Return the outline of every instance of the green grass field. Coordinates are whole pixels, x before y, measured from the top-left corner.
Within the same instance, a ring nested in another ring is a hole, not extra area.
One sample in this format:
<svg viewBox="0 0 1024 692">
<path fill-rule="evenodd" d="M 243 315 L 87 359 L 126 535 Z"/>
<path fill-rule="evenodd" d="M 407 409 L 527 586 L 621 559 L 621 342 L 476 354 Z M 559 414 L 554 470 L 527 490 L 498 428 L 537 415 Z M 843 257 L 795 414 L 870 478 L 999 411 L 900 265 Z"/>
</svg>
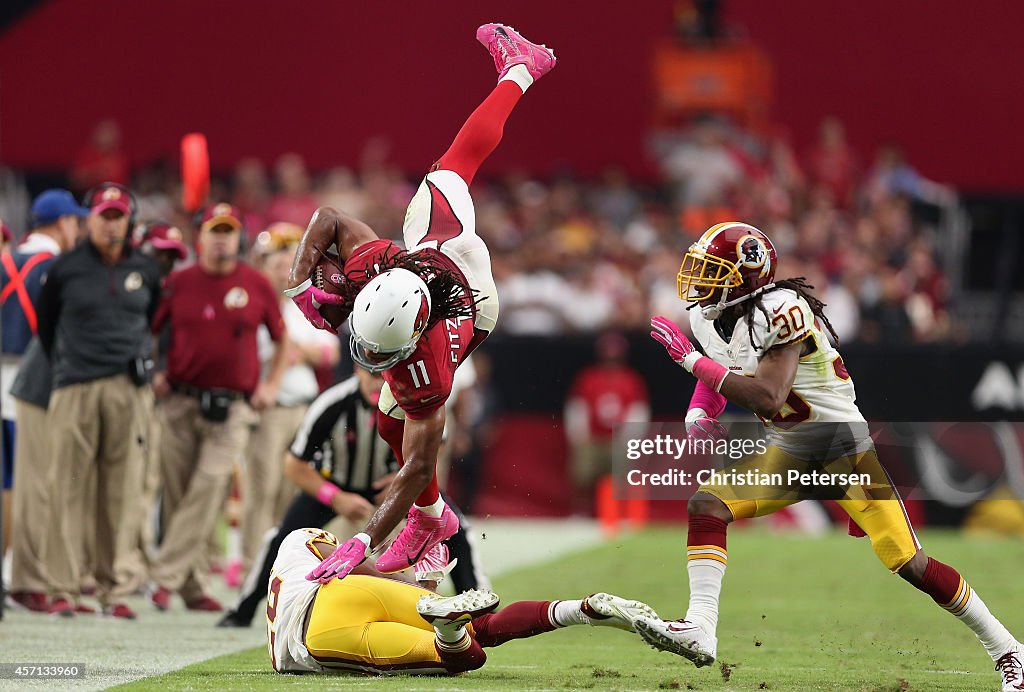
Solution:
<svg viewBox="0 0 1024 692">
<path fill-rule="evenodd" d="M 819 539 L 747 530 L 730 533 L 730 564 L 725 580 L 719 630 L 719 664 L 698 670 L 682 658 L 649 649 L 636 635 L 603 628 L 576 627 L 490 649 L 486 667 L 456 678 L 383 678 L 338 676 L 281 676 L 272 672 L 263 647 L 213 659 L 169 674 L 116 688 L 129 690 L 228 689 L 270 690 L 301 687 L 406 690 L 572 689 L 833 690 L 998 690 L 998 674 L 971 632 L 923 595 L 887 572 L 875 558 L 866 539 L 857 540 L 836 534 Z M 568 598 L 603 590 L 648 601 L 665 617 L 681 617 L 686 609 L 685 529 L 672 527 L 630 535 L 549 565 L 512 572 L 494 584 L 505 603 L 520 599 Z M 1019 542 L 932 531 L 921 536 L 927 551 L 959 568 L 992 609 L 1014 633 L 1024 632 L 1024 550 Z"/>
</svg>

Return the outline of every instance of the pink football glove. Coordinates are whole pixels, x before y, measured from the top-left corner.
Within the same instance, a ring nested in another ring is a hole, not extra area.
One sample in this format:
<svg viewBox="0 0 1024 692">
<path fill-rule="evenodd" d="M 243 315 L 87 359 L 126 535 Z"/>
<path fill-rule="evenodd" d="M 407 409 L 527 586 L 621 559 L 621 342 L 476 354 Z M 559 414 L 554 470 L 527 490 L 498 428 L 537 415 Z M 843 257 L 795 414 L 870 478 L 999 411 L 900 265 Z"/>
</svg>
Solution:
<svg viewBox="0 0 1024 692">
<path fill-rule="evenodd" d="M 341 579 L 349 574 L 366 559 L 369 549 L 370 537 L 364 533 L 360 533 L 343 543 L 329 556 L 325 559 L 304 578 L 310 581 L 317 581 L 323 585 L 335 578 Z"/>
<path fill-rule="evenodd" d="M 286 289 L 283 293 L 293 301 L 299 308 L 308 321 L 316 327 L 337 334 L 335 330 L 319 311 L 320 307 L 325 304 L 341 304 L 345 301 L 343 297 L 328 293 L 312 285 L 312 280 L 308 279 L 294 288 Z"/>
<path fill-rule="evenodd" d="M 682 331 L 679 326 L 664 316 L 654 316 L 651 321 L 652 331 L 650 336 L 663 345 L 671 358 L 688 372 L 692 372 L 694 364 L 703 356 L 695 350 L 694 346 Z"/>
<path fill-rule="evenodd" d="M 715 392 L 719 391 L 728 371 L 725 367 L 696 351 L 692 343 L 675 323 L 663 316 L 654 316 L 651 321 L 652 331 L 651 336 L 665 347 L 670 357 L 678 364 L 707 385 Z"/>
<path fill-rule="evenodd" d="M 701 417 L 692 421 L 688 421 L 686 425 L 687 433 L 688 437 L 692 440 L 707 440 L 713 442 L 727 439 L 728 434 L 725 428 L 718 420 L 708 417 Z"/>
</svg>

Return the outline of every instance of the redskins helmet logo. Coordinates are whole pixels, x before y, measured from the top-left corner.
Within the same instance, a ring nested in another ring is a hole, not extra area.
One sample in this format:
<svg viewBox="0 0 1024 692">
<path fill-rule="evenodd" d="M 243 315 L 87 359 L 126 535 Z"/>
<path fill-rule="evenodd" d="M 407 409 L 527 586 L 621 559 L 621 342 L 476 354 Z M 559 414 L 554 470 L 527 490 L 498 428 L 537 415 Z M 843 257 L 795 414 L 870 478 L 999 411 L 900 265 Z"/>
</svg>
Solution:
<svg viewBox="0 0 1024 692">
<path fill-rule="evenodd" d="M 225 203 L 220 203 L 214 207 L 211 216 L 228 216 L 232 214 L 232 209 L 230 205 Z"/>
<path fill-rule="evenodd" d="M 103 190 L 101 197 L 101 201 L 106 201 L 119 199 L 122 195 L 121 189 L 115 187 L 109 187 Z"/>
<path fill-rule="evenodd" d="M 744 235 L 737 242 L 737 255 L 741 262 L 742 266 L 752 269 L 760 268 L 768 261 L 769 255 L 767 248 L 761 240 L 755 236 L 751 235 Z"/>
</svg>

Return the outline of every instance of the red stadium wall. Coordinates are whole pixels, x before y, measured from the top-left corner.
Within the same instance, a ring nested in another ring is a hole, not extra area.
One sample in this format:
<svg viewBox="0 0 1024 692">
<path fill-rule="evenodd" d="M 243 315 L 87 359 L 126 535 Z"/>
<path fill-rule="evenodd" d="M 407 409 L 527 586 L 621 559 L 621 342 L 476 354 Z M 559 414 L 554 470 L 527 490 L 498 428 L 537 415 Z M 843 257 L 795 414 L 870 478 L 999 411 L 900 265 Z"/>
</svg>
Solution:
<svg viewBox="0 0 1024 692">
<path fill-rule="evenodd" d="M 181 133 L 198 129 L 210 135 L 214 165 L 224 168 L 247 154 L 270 159 L 285 151 L 298 150 L 317 168 L 337 162 L 356 163 L 364 142 L 375 135 L 389 138 L 395 160 L 411 172 L 422 170 L 441 152 L 493 79 L 491 64 L 470 36 L 475 25 L 495 19 L 493 7 L 467 0 L 442 3 L 254 3 L 238 0 L 162 2 L 51 0 L 0 35 L 0 161 L 22 168 L 64 170 L 99 118 L 114 117 L 121 122 L 130 156 L 136 163 L 174 153 Z M 852 142 L 868 156 L 881 141 L 902 141 L 911 160 L 930 176 L 971 189 L 1024 191 L 1024 168 L 1018 161 L 1019 124 L 1024 110 L 1024 92 L 1012 87 L 1021 58 L 1019 27 L 1024 25 L 1024 4 L 1007 2 L 966 5 L 955 0 L 891 2 L 876 0 L 842 4 L 795 0 L 775 4 L 757 0 L 723 0 L 729 21 L 740 25 L 772 57 L 776 72 L 775 120 L 784 123 L 800 145 L 809 142 L 821 117 L 832 112 L 845 119 Z M 616 162 L 639 174 L 648 172 L 643 133 L 649 122 L 649 64 L 652 42 L 669 34 L 674 0 L 653 0 L 626 8 L 621 2 L 555 3 L 527 0 L 508 7 L 508 18 L 529 34 L 554 44 L 563 62 L 546 85 L 532 93 L 507 128 L 515 146 L 503 147 L 487 165 L 492 172 L 521 166 L 546 173 L 563 162 L 589 173 Z"/>
</svg>

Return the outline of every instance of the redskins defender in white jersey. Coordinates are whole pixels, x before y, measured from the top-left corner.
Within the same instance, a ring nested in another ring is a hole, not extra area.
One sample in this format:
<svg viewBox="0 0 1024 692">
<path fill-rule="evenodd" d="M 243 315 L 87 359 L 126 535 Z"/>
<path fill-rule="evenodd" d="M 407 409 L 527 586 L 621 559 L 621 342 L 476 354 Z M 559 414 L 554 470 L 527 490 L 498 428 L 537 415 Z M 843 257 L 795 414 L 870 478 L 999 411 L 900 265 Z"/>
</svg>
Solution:
<svg viewBox="0 0 1024 692">
<path fill-rule="evenodd" d="M 304 639 L 304 626 L 307 615 L 321 585 L 317 582 L 305 580 L 306 574 L 336 548 L 337 540 L 333 535 L 323 530 L 310 528 L 297 530 L 288 535 L 281 544 L 270 576 L 267 613 L 268 643 L 273 667 L 279 672 L 316 672 L 324 669 L 310 654 L 306 647 Z"/>
<path fill-rule="evenodd" d="M 446 545 L 435 545 L 414 568 L 417 585 L 403 581 L 400 574 L 386 576 L 364 561 L 344 580 L 332 580 L 325 584 L 304 579 L 311 568 L 338 548 L 336 536 L 319 529 L 299 529 L 287 535 L 280 548 L 272 570 L 268 591 L 267 622 L 270 654 L 274 669 L 282 673 L 355 671 L 376 674 L 456 674 L 479 668 L 486 662 L 485 648 L 495 647 L 515 639 L 531 637 L 567 626 L 584 625 L 634 631 L 633 622 L 641 617 L 656 619 L 658 614 L 646 604 L 601 592 L 576 600 L 516 601 L 497 611 L 498 597 L 492 591 L 471 589 L 450 598 L 435 594 L 436 582 L 451 570 Z"/>
<path fill-rule="evenodd" d="M 874 552 L 889 569 L 932 598 L 973 630 L 1003 676 L 1003 690 L 1024 690 L 1024 648 L 990 612 L 984 603 L 955 569 L 927 556 L 921 549 L 896 491 L 879 463 L 864 420 L 856 406 L 853 382 L 829 336 L 838 342 L 819 301 L 802 278 L 775 281 L 777 254 L 770 240 L 756 227 L 732 221 L 711 227 L 688 249 L 678 276 L 679 298 L 690 303 L 692 331 L 706 355 L 699 353 L 675 323 L 662 316 L 652 318 L 652 335 L 678 364 L 698 379 L 686 418 L 689 438 L 720 440 L 728 434 L 717 420 L 728 400 L 754 412 L 768 428 L 768 450 L 739 462 L 737 471 L 783 472 L 797 468 L 800 472 L 863 471 L 870 474 L 873 483 L 832 488 L 839 503 L 863 533 L 870 537 Z M 688 566 L 690 601 L 685 618 L 674 622 L 644 618 L 635 623 L 636 631 L 654 647 L 682 655 L 701 667 L 716 660 L 718 603 L 727 562 L 726 529 L 732 520 L 765 515 L 800 500 L 801 494 L 768 488 L 761 491 L 722 485 L 703 485 L 689 501 Z"/>
<path fill-rule="evenodd" d="M 754 377 L 763 354 L 775 348 L 799 345 L 800 353 L 792 386 L 779 411 L 770 418 L 763 418 L 770 443 L 801 458 L 815 457 L 830 440 L 824 438 L 835 433 L 835 426 L 812 424 L 841 422 L 849 425 L 845 431 L 860 443 L 857 451 L 865 451 L 870 443 L 866 423 L 856 404 L 855 386 L 831 338 L 831 330 L 824 318 L 816 315 L 801 291 L 776 286 L 760 295 L 755 308 L 739 316 L 728 337 L 717 321 L 707 319 L 701 310 L 690 310 L 691 330 L 706 355 L 726 367 L 730 373 Z"/>
</svg>

